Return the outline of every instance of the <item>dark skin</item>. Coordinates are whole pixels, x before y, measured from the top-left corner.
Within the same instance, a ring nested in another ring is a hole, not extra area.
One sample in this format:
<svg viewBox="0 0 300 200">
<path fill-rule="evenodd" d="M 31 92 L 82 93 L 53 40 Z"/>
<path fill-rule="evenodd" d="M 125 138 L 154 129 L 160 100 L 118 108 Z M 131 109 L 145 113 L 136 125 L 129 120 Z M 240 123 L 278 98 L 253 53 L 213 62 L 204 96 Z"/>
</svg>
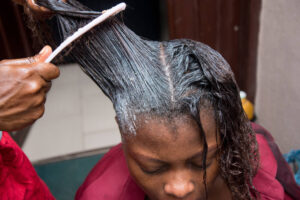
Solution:
<svg viewBox="0 0 300 200">
<path fill-rule="evenodd" d="M 45 109 L 44 105 L 46 100 L 46 94 L 50 89 L 52 80 L 58 77 L 60 73 L 58 68 L 54 65 L 50 63 L 44 63 L 44 62 L 52 52 L 52 48 L 46 45 L 40 53 L 32 57 L 16 59 L 9 59 L 0 61 L 0 131 L 14 131 L 25 128 L 25 127 L 30 125 L 42 116 Z M 25 7 L 29 14 L 38 20 L 45 19 L 51 16 L 51 13 L 46 9 L 35 4 L 33 0 L 14 0 L 15 3 L 20 4 Z"/>
<path fill-rule="evenodd" d="M 129 170 L 132 176 L 140 187 L 145 191 L 148 199 L 155 200 L 171 200 L 175 199 L 194 200 L 201 200 L 205 199 L 205 190 L 203 182 L 203 171 L 202 160 L 203 146 L 200 131 L 195 121 L 187 116 L 176 117 L 171 120 L 165 120 L 158 117 L 149 119 L 139 123 L 135 136 L 128 134 L 122 134 L 124 150 Z M 208 148 L 207 159 L 206 180 L 208 196 L 208 200 L 227 200 L 231 199 L 231 193 L 226 183 L 219 174 L 218 151 L 218 143 L 216 137 L 217 131 L 215 122 L 212 113 L 208 110 L 200 112 L 201 121 L 206 137 Z"/>
<path fill-rule="evenodd" d="M 60 73 L 58 68 L 54 65 L 50 63 L 44 63 L 53 50 L 47 45 L 39 54 L 33 57 L 18 59 L 4 60 L 0 61 L 0 130 L 5 131 L 13 131 L 21 129 L 31 124 L 43 115 L 45 109 L 44 105 L 46 100 L 46 94 L 50 89 L 52 80 L 58 77 Z"/>
</svg>

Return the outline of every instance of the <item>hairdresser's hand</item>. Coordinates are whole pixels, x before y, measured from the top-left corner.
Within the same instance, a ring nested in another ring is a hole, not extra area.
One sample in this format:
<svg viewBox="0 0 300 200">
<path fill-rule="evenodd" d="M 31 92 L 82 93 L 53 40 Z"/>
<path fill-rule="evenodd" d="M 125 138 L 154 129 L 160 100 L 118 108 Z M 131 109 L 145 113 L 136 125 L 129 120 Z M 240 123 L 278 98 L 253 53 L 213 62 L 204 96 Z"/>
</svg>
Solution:
<svg viewBox="0 0 300 200">
<path fill-rule="evenodd" d="M 13 60 L 4 60 L 0 61 L 0 130 L 5 131 L 12 131 L 21 129 L 31 124 L 43 115 L 44 111 L 44 106 L 46 98 L 46 94 L 49 90 L 51 86 L 51 80 L 57 78 L 60 72 L 58 68 L 52 64 L 44 62 L 51 53 L 52 51 L 50 47 L 46 45 L 39 54 L 33 57 Z"/>
<path fill-rule="evenodd" d="M 51 17 L 51 13 L 47 8 L 39 6 L 35 3 L 35 0 L 13 0 L 14 2 L 23 6 L 24 6 L 25 10 L 26 13 L 31 15 L 32 16 L 36 19 L 38 19 L 38 20 L 47 18 Z"/>
<path fill-rule="evenodd" d="M 24 6 L 25 10 L 27 14 L 31 14 L 35 19 L 42 20 L 46 19 L 51 17 L 52 15 L 51 11 L 44 7 L 40 6 L 36 4 L 35 0 L 12 0 L 16 3 Z M 68 0 L 61 0 L 65 2 Z"/>
</svg>

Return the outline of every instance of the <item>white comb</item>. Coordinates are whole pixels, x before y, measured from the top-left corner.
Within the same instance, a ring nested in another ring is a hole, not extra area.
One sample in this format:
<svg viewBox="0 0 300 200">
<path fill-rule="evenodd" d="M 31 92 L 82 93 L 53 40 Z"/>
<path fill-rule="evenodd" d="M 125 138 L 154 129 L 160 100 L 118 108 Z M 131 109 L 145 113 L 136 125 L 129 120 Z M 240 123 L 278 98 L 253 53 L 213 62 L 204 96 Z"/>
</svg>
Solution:
<svg viewBox="0 0 300 200">
<path fill-rule="evenodd" d="M 117 14 L 122 11 L 125 10 L 126 6 L 126 4 L 125 3 L 121 3 L 109 9 L 104 11 L 103 14 L 93 20 L 83 27 L 79 28 L 74 34 L 70 36 L 57 47 L 50 55 L 46 60 L 45 63 L 49 63 L 50 62 L 65 48 L 75 40 L 84 34 L 97 25 L 104 21 L 108 18 L 112 16 Z"/>
</svg>

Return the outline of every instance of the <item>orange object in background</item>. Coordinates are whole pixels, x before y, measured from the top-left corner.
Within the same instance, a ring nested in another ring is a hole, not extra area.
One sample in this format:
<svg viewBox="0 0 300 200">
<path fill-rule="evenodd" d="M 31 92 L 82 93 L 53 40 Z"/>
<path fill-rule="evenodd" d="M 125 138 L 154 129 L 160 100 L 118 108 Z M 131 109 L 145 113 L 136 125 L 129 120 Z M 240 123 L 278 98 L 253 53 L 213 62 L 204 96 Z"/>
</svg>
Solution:
<svg viewBox="0 0 300 200">
<path fill-rule="evenodd" d="M 242 103 L 243 108 L 249 120 L 252 120 L 254 116 L 254 106 L 247 98 L 246 99 L 247 95 L 244 91 L 240 91 L 240 96 Z"/>
</svg>

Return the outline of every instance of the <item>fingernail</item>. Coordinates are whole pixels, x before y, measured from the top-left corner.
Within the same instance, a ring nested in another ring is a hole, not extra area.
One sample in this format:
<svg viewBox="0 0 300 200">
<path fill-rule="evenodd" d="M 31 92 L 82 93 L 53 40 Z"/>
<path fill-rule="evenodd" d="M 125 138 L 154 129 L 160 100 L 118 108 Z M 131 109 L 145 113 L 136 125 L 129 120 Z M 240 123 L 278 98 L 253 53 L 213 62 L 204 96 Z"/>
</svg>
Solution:
<svg viewBox="0 0 300 200">
<path fill-rule="evenodd" d="M 45 53 L 46 49 L 46 47 L 45 47 L 38 53 L 41 54 Z"/>
</svg>

